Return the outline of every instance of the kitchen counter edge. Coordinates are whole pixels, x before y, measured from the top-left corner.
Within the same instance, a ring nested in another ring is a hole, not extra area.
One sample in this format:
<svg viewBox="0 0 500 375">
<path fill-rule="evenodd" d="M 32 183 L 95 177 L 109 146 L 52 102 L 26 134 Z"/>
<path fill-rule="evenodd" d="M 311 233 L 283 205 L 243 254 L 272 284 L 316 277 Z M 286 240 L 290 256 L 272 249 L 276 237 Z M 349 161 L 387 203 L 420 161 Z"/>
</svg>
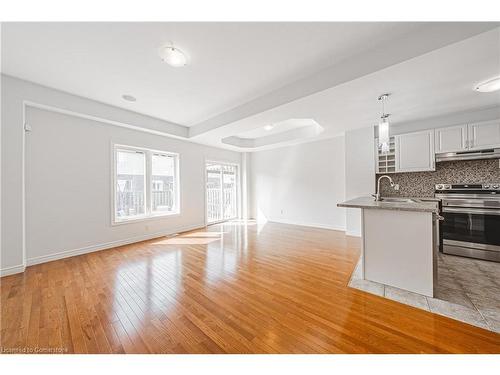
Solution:
<svg viewBox="0 0 500 375">
<path fill-rule="evenodd" d="M 430 200 L 425 201 L 423 197 L 421 202 L 393 202 L 375 201 L 373 197 L 359 197 L 354 199 L 353 199 L 337 204 L 338 207 L 351 208 L 376 209 L 381 209 L 403 211 L 430 212 L 439 214 L 438 201 Z"/>
</svg>

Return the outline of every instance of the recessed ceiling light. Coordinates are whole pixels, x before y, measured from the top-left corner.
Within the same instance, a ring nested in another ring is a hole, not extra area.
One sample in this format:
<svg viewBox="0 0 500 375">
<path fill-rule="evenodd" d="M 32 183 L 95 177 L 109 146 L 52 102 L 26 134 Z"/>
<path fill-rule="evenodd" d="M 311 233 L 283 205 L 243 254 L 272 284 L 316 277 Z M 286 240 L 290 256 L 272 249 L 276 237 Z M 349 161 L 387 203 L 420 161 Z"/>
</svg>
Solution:
<svg viewBox="0 0 500 375">
<path fill-rule="evenodd" d="M 273 129 L 274 127 L 274 125 L 265 125 L 264 128 L 264 130 L 269 131 Z"/>
<path fill-rule="evenodd" d="M 159 53 L 161 59 L 168 64 L 173 67 L 181 67 L 187 65 L 187 56 L 179 49 L 171 45 L 167 45 L 160 48 Z"/>
<path fill-rule="evenodd" d="M 122 98 L 127 101 L 131 102 L 135 102 L 136 100 L 136 98 L 134 96 L 126 94 L 122 95 Z"/>
<path fill-rule="evenodd" d="M 500 77 L 497 77 L 492 79 L 485 82 L 479 84 L 475 89 L 476 91 L 483 92 L 493 92 L 499 90 L 500 90 Z"/>
</svg>

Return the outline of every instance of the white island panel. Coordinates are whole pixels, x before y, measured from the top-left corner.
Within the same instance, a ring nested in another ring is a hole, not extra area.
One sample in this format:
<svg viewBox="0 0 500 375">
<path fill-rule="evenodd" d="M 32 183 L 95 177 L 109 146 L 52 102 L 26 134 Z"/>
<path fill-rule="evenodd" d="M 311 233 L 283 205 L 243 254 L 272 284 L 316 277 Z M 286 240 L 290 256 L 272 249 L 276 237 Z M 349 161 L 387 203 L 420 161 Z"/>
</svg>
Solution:
<svg viewBox="0 0 500 375">
<path fill-rule="evenodd" d="M 433 219 L 432 212 L 398 211 L 379 209 L 363 209 L 363 232 L 364 278 L 373 281 L 432 297 L 433 293 L 434 266 Z"/>
</svg>

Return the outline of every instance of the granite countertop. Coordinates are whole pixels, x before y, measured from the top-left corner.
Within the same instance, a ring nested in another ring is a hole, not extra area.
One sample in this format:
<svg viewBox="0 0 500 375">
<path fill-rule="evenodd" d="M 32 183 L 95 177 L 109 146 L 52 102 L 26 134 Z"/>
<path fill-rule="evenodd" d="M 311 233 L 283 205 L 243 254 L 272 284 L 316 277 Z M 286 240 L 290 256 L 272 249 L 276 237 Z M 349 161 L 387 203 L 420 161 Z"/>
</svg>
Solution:
<svg viewBox="0 0 500 375">
<path fill-rule="evenodd" d="M 372 209 L 381 209 L 426 212 L 432 212 L 439 213 L 439 209 L 437 203 L 439 199 L 431 198 L 414 198 L 415 202 L 405 202 L 375 201 L 373 197 L 360 197 L 337 204 L 338 207 Z M 413 199 L 411 198 L 403 197 L 406 199 Z"/>
<path fill-rule="evenodd" d="M 433 196 L 415 197 L 406 197 L 398 196 L 397 198 L 401 198 L 418 200 L 430 202 L 437 202 L 441 201 L 441 198 L 437 198 Z M 392 198 L 396 198 L 397 197 L 395 196 Z"/>
</svg>

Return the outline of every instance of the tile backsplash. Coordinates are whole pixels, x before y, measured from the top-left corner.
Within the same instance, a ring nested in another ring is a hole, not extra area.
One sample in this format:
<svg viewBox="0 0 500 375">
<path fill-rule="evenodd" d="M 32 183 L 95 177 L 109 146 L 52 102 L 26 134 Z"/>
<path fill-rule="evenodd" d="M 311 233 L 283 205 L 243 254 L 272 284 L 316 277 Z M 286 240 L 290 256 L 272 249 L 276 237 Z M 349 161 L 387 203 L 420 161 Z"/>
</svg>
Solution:
<svg viewBox="0 0 500 375">
<path fill-rule="evenodd" d="M 434 196 L 434 185 L 440 183 L 475 183 L 500 182 L 500 171 L 498 159 L 488 159 L 486 160 L 452 161 L 436 163 L 436 171 L 428 172 L 419 172 L 395 173 L 389 174 L 395 183 L 400 184 L 400 190 L 397 192 L 390 188 L 388 181 L 384 179 L 381 182 L 381 194 L 384 196 L 426 197 Z M 382 174 L 377 174 L 377 178 Z"/>
</svg>

